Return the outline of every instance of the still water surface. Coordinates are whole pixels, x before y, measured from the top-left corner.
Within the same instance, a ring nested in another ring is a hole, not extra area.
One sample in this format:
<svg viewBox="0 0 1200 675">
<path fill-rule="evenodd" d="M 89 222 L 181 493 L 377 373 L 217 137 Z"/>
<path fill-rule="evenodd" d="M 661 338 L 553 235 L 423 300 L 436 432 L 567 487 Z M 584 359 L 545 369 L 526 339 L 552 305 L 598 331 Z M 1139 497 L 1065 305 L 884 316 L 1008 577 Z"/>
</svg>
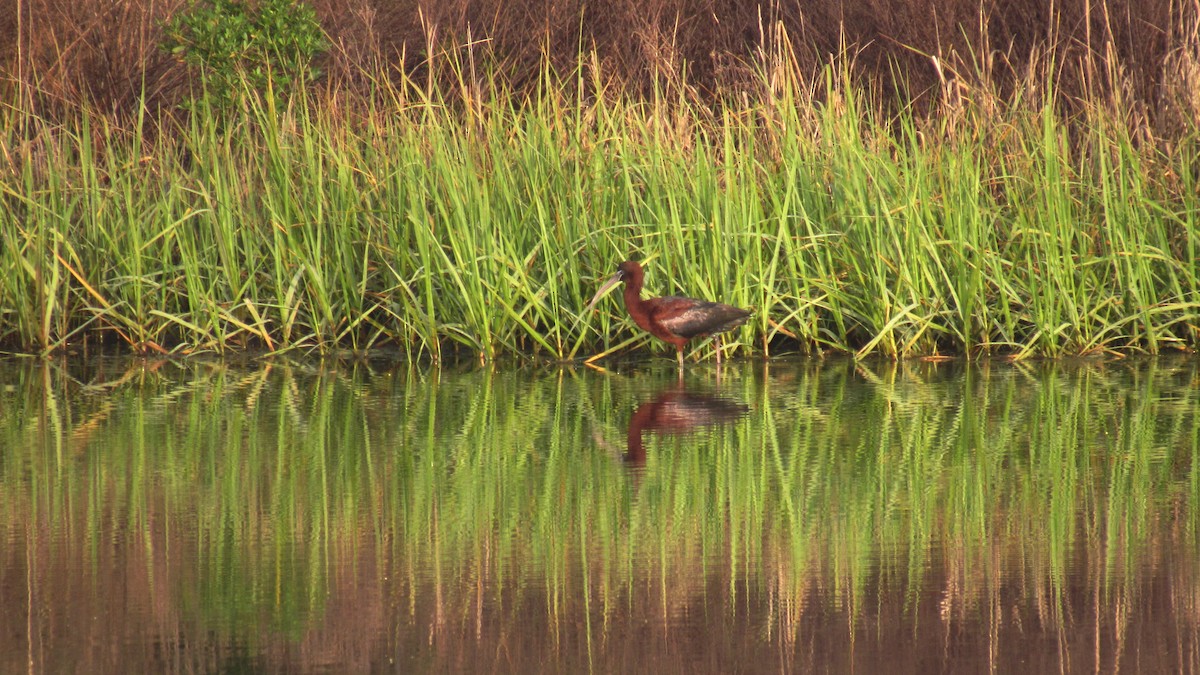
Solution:
<svg viewBox="0 0 1200 675">
<path fill-rule="evenodd" d="M 107 360 L 0 363 L 0 673 L 253 672 L 1140 672 L 1195 671 L 1200 665 L 1200 368 L 1194 357 L 1151 361 L 949 364 L 806 361 L 689 366 L 682 384 L 667 361 L 593 370 L 428 370 L 393 364 Z"/>
</svg>

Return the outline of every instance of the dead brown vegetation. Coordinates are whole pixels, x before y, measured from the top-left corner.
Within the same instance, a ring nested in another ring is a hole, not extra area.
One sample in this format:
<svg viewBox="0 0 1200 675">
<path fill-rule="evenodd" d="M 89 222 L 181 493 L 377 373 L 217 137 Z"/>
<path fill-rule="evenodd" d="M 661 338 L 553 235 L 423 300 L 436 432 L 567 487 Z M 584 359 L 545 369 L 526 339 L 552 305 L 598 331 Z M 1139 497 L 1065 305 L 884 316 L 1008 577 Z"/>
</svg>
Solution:
<svg viewBox="0 0 1200 675">
<path fill-rule="evenodd" d="M 924 105 L 955 89 L 952 80 L 967 88 L 984 81 L 992 92 L 1011 91 L 1033 77 L 1053 76 L 1055 89 L 1065 101 L 1114 99 L 1149 119 L 1177 126 L 1178 117 L 1200 113 L 1195 92 L 1200 88 L 1200 44 L 1196 29 L 1200 0 L 792 0 L 702 0 L 311 0 L 334 46 L 323 65 L 327 82 L 350 87 L 382 72 L 425 76 L 431 53 L 465 55 L 496 70 L 506 82 L 518 88 L 533 86 L 546 58 L 560 72 L 570 72 L 582 55 L 597 60 L 604 75 L 632 93 L 649 92 L 656 83 L 684 84 L 701 96 L 721 95 L 751 80 L 753 69 L 785 39 L 801 71 L 813 73 L 831 60 L 847 55 L 884 104 Z M 144 90 L 152 107 L 168 101 L 190 75 L 159 48 L 162 21 L 186 4 L 181 0 L 0 0 L 0 75 L 10 83 L 7 91 L 27 90 L 39 109 L 86 103 L 91 109 L 119 113 L 135 110 Z"/>
</svg>

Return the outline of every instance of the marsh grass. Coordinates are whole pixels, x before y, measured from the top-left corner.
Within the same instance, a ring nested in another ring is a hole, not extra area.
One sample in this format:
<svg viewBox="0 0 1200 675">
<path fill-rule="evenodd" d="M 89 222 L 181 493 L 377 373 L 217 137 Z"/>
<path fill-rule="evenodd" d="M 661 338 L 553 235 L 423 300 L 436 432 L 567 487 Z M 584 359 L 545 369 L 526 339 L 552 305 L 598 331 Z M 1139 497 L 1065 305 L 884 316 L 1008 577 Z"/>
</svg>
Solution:
<svg viewBox="0 0 1200 675">
<path fill-rule="evenodd" d="M 46 353 L 96 344 L 119 344 L 145 354 L 257 349 L 327 353 L 397 346 L 412 357 L 561 360 L 650 344 L 634 331 L 615 298 L 589 314 L 582 310 L 595 285 L 626 257 L 648 260 L 648 292 L 711 298 L 756 309 L 754 319 L 726 340 L 733 354 L 826 351 L 893 357 L 993 353 L 1022 356 L 1193 349 L 1200 338 L 1200 231 L 1194 133 L 1171 145 L 1143 141 L 1146 129 L 1097 101 L 1072 118 L 1063 114 L 1048 83 L 1004 97 L 983 88 L 946 101 L 942 117 L 883 112 L 843 63 L 807 79 L 785 52 L 764 58 L 752 94 L 714 103 L 668 81 L 648 99 L 629 97 L 581 58 L 578 71 L 561 80 L 545 68 L 537 95 L 510 93 L 501 77 L 466 61 L 447 64 L 457 84 L 377 79 L 371 96 L 336 91 L 260 96 L 247 89 L 240 112 L 200 108 L 174 127 L 142 114 L 121 126 L 97 110 L 53 123 L 16 104 L 5 108 L 0 223 L 0 342 L 13 350 Z"/>
</svg>

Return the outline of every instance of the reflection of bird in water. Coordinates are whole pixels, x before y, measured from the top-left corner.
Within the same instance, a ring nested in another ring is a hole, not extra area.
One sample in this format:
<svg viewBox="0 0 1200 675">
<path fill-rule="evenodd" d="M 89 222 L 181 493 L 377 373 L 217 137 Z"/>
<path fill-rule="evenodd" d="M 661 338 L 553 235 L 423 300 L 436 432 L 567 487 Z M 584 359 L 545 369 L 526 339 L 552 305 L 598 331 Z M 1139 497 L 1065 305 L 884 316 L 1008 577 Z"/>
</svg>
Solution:
<svg viewBox="0 0 1200 675">
<path fill-rule="evenodd" d="M 714 426 L 738 420 L 749 412 L 749 407 L 738 401 L 717 395 L 673 389 L 659 393 L 653 400 L 641 404 L 635 411 L 630 420 L 627 433 L 627 445 L 624 461 L 629 467 L 643 467 L 646 458 L 643 435 L 646 431 L 661 434 L 688 434 L 706 426 Z"/>
<path fill-rule="evenodd" d="M 744 323 L 750 315 L 751 311 L 724 304 L 677 296 L 642 299 L 641 294 L 644 278 L 643 267 L 636 261 L 626 261 L 621 263 L 616 274 L 604 283 L 589 303 L 588 308 L 594 306 L 606 291 L 620 283 L 625 283 L 623 297 L 628 313 L 637 325 L 661 340 L 670 343 L 676 348 L 679 367 L 683 368 L 683 348 L 689 340 L 707 337 L 730 330 Z M 720 348 L 716 358 L 720 360 Z"/>
</svg>

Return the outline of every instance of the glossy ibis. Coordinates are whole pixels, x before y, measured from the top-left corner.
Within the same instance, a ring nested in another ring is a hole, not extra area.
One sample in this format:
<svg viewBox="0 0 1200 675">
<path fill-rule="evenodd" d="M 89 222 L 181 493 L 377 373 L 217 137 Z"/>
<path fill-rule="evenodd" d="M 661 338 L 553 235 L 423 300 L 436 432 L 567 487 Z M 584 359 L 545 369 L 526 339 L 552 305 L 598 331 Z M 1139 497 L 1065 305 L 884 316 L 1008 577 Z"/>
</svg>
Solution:
<svg viewBox="0 0 1200 675">
<path fill-rule="evenodd" d="M 689 340 L 707 337 L 730 330 L 744 323 L 750 315 L 751 311 L 724 304 L 677 296 L 641 299 L 644 277 L 643 269 L 638 262 L 630 260 L 620 263 L 617 273 L 604 283 L 588 305 L 590 310 L 607 291 L 618 283 L 624 283 L 623 297 L 628 312 L 637 325 L 657 338 L 675 346 L 679 365 L 683 367 L 683 348 Z"/>
</svg>

